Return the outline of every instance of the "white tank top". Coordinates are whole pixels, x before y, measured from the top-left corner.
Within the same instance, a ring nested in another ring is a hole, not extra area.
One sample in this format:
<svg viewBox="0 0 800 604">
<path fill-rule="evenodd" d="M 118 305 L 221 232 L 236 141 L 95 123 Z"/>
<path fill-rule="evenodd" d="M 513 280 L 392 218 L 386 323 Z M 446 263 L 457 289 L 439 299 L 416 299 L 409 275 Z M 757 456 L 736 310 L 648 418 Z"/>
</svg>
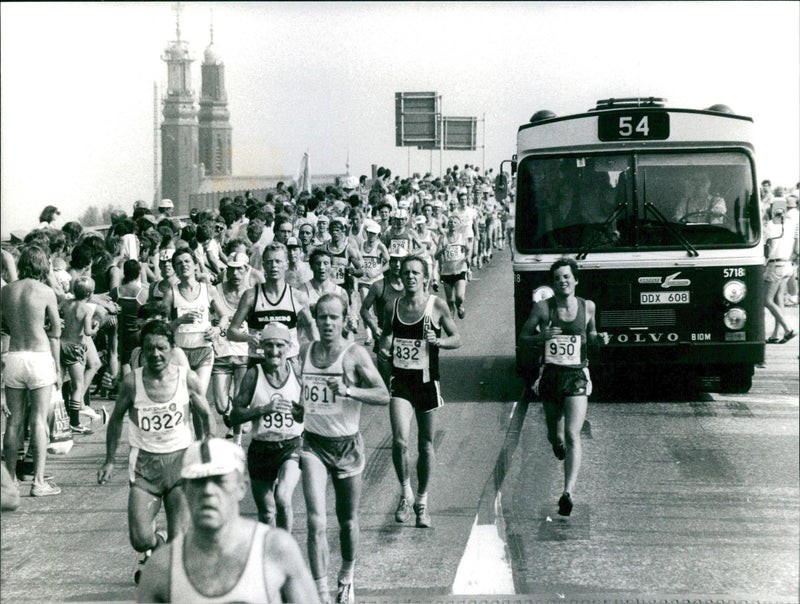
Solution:
<svg viewBox="0 0 800 604">
<path fill-rule="evenodd" d="M 212 345 L 205 338 L 205 331 L 211 327 L 210 318 L 210 299 L 206 284 L 201 282 L 197 298 L 191 302 L 185 299 L 180 293 L 178 284 L 173 285 L 173 304 L 177 319 L 193 310 L 200 310 L 202 315 L 199 321 L 179 325 L 175 332 L 175 344 L 182 348 L 198 348 Z"/>
<path fill-rule="evenodd" d="M 362 257 L 362 268 L 364 272 L 363 276 L 359 278 L 359 282 L 370 285 L 378 280 L 383 276 L 382 267 L 383 267 L 377 239 L 372 249 L 368 251 L 366 248 L 366 241 L 362 242 L 360 246 L 360 250 Z"/>
<path fill-rule="evenodd" d="M 264 547 L 266 535 L 270 527 L 262 523 L 255 523 L 251 544 L 244 569 L 237 582 L 231 590 L 223 595 L 212 597 L 206 596 L 199 592 L 192 584 L 186 574 L 183 562 L 183 549 L 185 534 L 180 532 L 172 542 L 170 569 L 170 601 L 174 603 L 184 603 L 191 604 L 232 602 L 251 603 L 270 603 L 268 588 L 264 570 Z"/>
<path fill-rule="evenodd" d="M 303 423 L 295 421 L 291 412 L 284 413 L 272 412 L 252 420 L 252 436 L 253 440 L 276 442 L 290 439 L 301 435 L 303 431 Z M 250 404 L 255 406 L 262 405 L 277 399 L 282 399 L 294 404 L 300 404 L 301 386 L 292 365 L 288 362 L 289 372 L 283 385 L 277 388 L 272 386 L 266 376 L 260 363 L 257 366 L 258 378 Z"/>
<path fill-rule="evenodd" d="M 302 368 L 302 404 L 305 410 L 304 422 L 306 431 L 323 436 L 332 437 L 350 436 L 358 433 L 361 409 L 361 402 L 342 395 L 335 395 L 327 385 L 327 380 L 332 377 L 343 377 L 343 358 L 354 342 L 345 347 L 335 361 L 329 366 L 320 368 L 314 365 L 311 359 L 312 348 L 319 343 L 313 342 L 307 349 Z"/>
<path fill-rule="evenodd" d="M 230 356 L 248 356 L 248 342 L 238 342 L 230 341 L 224 332 L 220 332 L 220 334 L 212 343 L 214 348 L 215 356 L 220 358 Z M 230 321 L 237 308 L 231 306 L 225 297 L 222 282 L 216 286 L 219 302 L 220 300 L 219 308 Z"/>
<path fill-rule="evenodd" d="M 178 369 L 178 376 L 175 394 L 166 402 L 152 401 L 148 396 L 143 381 L 143 368 L 134 368 L 135 383 L 134 404 L 130 414 L 129 441 L 131 446 L 152 453 L 169 453 L 185 449 L 193 441 L 190 427 L 189 404 L 189 395 L 187 383 L 187 371 L 184 367 L 169 365 Z"/>
<path fill-rule="evenodd" d="M 440 270 L 440 275 L 451 275 L 458 274 L 467 270 L 467 263 L 465 249 L 466 243 L 464 233 L 456 233 L 455 237 L 452 241 L 448 234 L 444 235 L 440 244 L 442 250 Z"/>
</svg>

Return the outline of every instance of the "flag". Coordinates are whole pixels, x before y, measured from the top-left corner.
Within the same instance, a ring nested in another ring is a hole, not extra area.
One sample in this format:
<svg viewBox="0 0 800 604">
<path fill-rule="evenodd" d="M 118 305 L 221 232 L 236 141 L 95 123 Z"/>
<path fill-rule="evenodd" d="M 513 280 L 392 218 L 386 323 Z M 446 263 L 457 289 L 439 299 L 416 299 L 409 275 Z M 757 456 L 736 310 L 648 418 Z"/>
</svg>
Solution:
<svg viewBox="0 0 800 604">
<path fill-rule="evenodd" d="M 307 151 L 303 156 L 297 176 L 295 180 L 296 192 L 299 194 L 305 191 L 306 192 L 311 193 L 311 181 L 309 163 L 309 155 Z"/>
</svg>

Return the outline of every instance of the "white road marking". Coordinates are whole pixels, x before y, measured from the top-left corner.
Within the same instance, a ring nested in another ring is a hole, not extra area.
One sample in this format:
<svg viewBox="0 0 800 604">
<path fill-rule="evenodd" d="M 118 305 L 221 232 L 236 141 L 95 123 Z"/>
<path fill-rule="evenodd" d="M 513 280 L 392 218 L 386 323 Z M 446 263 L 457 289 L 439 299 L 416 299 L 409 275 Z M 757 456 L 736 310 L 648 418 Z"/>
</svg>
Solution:
<svg viewBox="0 0 800 604">
<path fill-rule="evenodd" d="M 497 523 L 480 525 L 476 516 L 464 553 L 458 568 L 452 589 L 452 595 L 485 594 L 515 594 L 511 562 L 504 539 L 500 535 Z M 496 517 L 500 518 L 500 492 L 495 501 Z"/>
</svg>

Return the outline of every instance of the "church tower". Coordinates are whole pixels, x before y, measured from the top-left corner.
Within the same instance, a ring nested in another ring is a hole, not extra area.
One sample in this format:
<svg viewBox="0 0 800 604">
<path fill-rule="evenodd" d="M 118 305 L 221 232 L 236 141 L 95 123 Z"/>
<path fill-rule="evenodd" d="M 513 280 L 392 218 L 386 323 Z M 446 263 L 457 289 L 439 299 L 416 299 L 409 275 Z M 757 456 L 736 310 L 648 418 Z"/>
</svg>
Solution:
<svg viewBox="0 0 800 604">
<path fill-rule="evenodd" d="M 199 118 L 199 161 L 204 167 L 206 177 L 229 176 L 232 172 L 232 128 L 229 121 L 224 76 L 224 64 L 213 45 L 213 21 L 210 30 L 210 42 L 204 53 L 201 76 L 201 90 Z"/>
<path fill-rule="evenodd" d="M 189 210 L 190 194 L 196 193 L 199 185 L 198 142 L 198 119 L 191 79 L 191 64 L 193 60 L 190 56 L 187 43 L 180 39 L 180 7 L 176 11 L 176 40 L 169 43 L 161 59 L 167 63 L 168 71 L 167 93 L 164 99 L 163 113 L 164 117 L 161 127 L 162 153 L 162 196 L 173 200 L 175 215 L 188 214 Z"/>
</svg>

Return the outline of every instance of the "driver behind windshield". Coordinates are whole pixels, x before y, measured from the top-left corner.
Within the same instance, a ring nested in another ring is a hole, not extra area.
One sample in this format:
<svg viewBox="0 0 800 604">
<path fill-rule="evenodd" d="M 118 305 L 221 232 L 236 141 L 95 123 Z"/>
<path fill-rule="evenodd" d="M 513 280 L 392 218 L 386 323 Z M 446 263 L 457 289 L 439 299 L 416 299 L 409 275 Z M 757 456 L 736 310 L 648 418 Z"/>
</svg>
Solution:
<svg viewBox="0 0 800 604">
<path fill-rule="evenodd" d="M 725 220 L 727 209 L 725 201 L 721 195 L 710 193 L 711 181 L 708 175 L 702 172 L 698 172 L 690 175 L 684 182 L 684 194 L 682 199 L 678 204 L 672 220 L 679 222 L 689 223 L 723 224 Z"/>
</svg>

